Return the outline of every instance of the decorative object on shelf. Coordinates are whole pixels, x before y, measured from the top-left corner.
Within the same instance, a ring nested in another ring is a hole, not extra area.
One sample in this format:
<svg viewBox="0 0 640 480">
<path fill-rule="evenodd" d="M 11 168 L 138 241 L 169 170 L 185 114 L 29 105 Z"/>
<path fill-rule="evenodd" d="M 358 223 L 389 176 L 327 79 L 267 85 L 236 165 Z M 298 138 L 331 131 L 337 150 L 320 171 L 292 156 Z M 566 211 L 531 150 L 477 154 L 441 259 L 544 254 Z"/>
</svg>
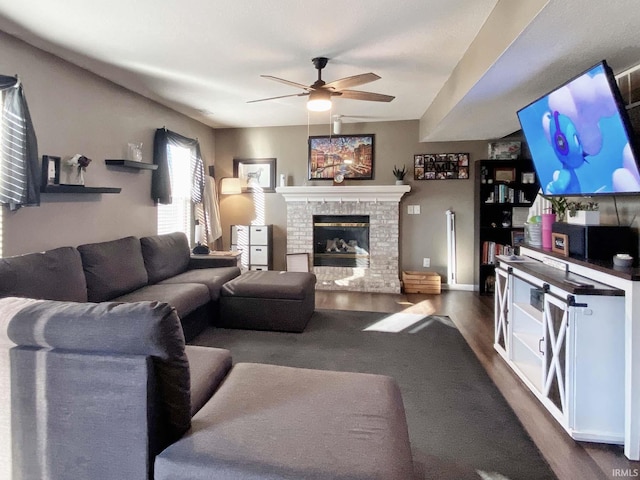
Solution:
<svg viewBox="0 0 640 480">
<path fill-rule="evenodd" d="M 599 206 L 597 202 L 578 202 L 572 201 L 567 203 L 568 216 L 566 217 L 567 223 L 582 225 L 600 225 L 600 217 Z"/>
<path fill-rule="evenodd" d="M 552 232 L 551 237 L 552 244 L 551 246 L 551 250 L 556 253 L 560 254 L 567 257 L 569 256 L 569 244 L 568 235 L 554 232 Z"/>
<path fill-rule="evenodd" d="M 489 143 L 488 148 L 488 155 L 490 159 L 516 159 L 520 156 L 521 148 L 521 142 L 515 141 L 510 141 L 506 142 L 493 142 Z"/>
<path fill-rule="evenodd" d="M 87 167 L 91 162 L 92 160 L 85 156 L 80 154 L 75 155 L 65 159 L 62 163 L 62 171 L 63 177 L 60 183 L 64 185 L 85 185 L 84 173 Z"/>
<path fill-rule="evenodd" d="M 632 256 L 628 254 L 617 254 L 613 257 L 613 261 L 614 267 L 618 267 L 627 268 L 631 267 L 633 264 L 633 260 L 634 260 Z"/>
<path fill-rule="evenodd" d="M 396 179 L 396 184 L 399 185 L 403 185 L 404 183 L 404 178 L 407 172 L 405 165 L 403 165 L 401 169 L 400 169 L 394 165 L 393 171 L 392 171 L 394 176 Z"/>
<path fill-rule="evenodd" d="M 442 154 L 422 154 L 414 155 L 414 180 L 436 180 L 465 179 L 469 178 L 469 153 L 444 153 Z"/>
<path fill-rule="evenodd" d="M 341 172 L 337 172 L 334 176 L 333 181 L 333 185 L 337 186 L 342 185 L 344 185 L 344 180 L 345 178 L 343 173 Z"/>
<path fill-rule="evenodd" d="M 233 163 L 233 169 L 234 177 L 239 179 L 243 192 L 252 192 L 256 191 L 269 192 L 275 192 L 276 180 L 276 158 L 263 158 L 241 159 L 234 158 Z"/>
<path fill-rule="evenodd" d="M 483 166 L 480 171 L 481 180 L 481 184 L 486 184 L 487 182 L 488 170 L 487 168 Z"/>
<path fill-rule="evenodd" d="M 507 228 L 511 227 L 512 221 L 512 214 L 511 210 L 505 210 L 502 212 L 502 216 L 501 225 L 503 228 Z"/>
<path fill-rule="evenodd" d="M 373 180 L 374 154 L 374 143 L 375 135 L 371 134 L 355 135 L 309 136 L 308 176 L 308 180 L 323 179 L 334 179 L 337 172 L 341 172 L 346 180 Z"/>
<path fill-rule="evenodd" d="M 48 185 L 58 185 L 60 182 L 60 157 L 53 156 L 47 155 L 42 155 L 42 165 L 41 186 L 45 187 Z"/>
<path fill-rule="evenodd" d="M 536 181 L 535 176 L 535 172 L 523 172 L 521 175 L 521 183 L 526 184 L 534 184 Z"/>
<path fill-rule="evenodd" d="M 515 229 L 517 230 L 512 230 L 511 235 L 511 243 L 513 247 L 516 247 L 524 244 L 525 242 L 525 234 L 524 229 Z"/>
<path fill-rule="evenodd" d="M 505 182 L 507 183 L 514 182 L 516 177 L 516 169 L 512 167 L 496 167 L 494 170 L 494 180 L 497 182 Z"/>
<path fill-rule="evenodd" d="M 143 143 L 141 142 L 139 143 L 128 143 L 128 154 L 127 156 L 129 160 L 137 162 L 142 162 L 142 149 Z"/>
</svg>

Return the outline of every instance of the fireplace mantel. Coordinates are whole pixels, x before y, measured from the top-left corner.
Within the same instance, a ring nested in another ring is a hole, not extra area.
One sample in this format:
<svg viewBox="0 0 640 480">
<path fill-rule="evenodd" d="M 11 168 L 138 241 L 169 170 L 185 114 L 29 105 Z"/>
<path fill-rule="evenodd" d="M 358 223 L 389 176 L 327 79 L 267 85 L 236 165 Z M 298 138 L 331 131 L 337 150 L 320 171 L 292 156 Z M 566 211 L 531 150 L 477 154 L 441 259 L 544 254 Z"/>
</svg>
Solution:
<svg viewBox="0 0 640 480">
<path fill-rule="evenodd" d="M 282 195 L 286 202 L 364 202 L 394 202 L 399 203 L 403 195 L 411 190 L 410 185 L 375 185 L 357 186 L 347 185 L 333 186 L 330 185 L 326 186 L 295 186 L 277 187 L 276 192 Z"/>
</svg>

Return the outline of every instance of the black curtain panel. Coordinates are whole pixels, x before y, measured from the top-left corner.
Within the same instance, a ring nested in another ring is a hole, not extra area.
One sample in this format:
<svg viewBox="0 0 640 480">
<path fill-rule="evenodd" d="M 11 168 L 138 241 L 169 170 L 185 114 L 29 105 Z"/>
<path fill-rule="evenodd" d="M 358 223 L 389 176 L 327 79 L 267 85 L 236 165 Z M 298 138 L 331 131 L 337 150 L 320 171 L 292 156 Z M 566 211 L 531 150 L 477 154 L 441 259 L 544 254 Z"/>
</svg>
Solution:
<svg viewBox="0 0 640 480">
<path fill-rule="evenodd" d="M 174 145 L 190 149 L 195 159 L 191 173 L 192 177 L 192 190 L 191 194 L 193 203 L 201 203 L 205 184 L 204 169 L 198 139 L 191 139 L 166 129 L 167 128 L 156 129 L 154 140 L 154 145 L 153 162 L 159 167 L 152 173 L 152 184 L 151 195 L 155 202 L 162 204 L 172 204 L 172 196 L 168 155 L 168 149 L 170 145 Z"/>
<path fill-rule="evenodd" d="M 2 118 L 2 129 L 0 165 L 1 172 L 0 185 L 0 204 L 8 206 L 12 210 L 16 210 L 22 206 L 40 206 L 40 171 L 38 157 L 37 140 L 22 86 L 18 77 L 0 75 L 0 90 L 4 91 L 4 96 Z"/>
</svg>

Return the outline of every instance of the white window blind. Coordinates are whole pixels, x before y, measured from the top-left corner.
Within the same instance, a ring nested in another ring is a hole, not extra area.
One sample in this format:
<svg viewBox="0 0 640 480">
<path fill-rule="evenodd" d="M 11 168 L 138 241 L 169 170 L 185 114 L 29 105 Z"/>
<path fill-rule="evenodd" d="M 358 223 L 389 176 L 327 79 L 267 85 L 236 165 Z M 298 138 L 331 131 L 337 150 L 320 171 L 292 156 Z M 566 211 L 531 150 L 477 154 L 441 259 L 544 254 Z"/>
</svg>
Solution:
<svg viewBox="0 0 640 480">
<path fill-rule="evenodd" d="M 171 179 L 172 199 L 172 203 L 167 205 L 159 204 L 157 210 L 157 216 L 158 234 L 164 234 L 179 231 L 183 232 L 189 237 L 192 229 L 193 217 L 192 213 L 191 192 L 191 173 L 195 159 L 190 148 L 186 148 L 173 145 L 169 145 L 167 154 Z"/>
</svg>

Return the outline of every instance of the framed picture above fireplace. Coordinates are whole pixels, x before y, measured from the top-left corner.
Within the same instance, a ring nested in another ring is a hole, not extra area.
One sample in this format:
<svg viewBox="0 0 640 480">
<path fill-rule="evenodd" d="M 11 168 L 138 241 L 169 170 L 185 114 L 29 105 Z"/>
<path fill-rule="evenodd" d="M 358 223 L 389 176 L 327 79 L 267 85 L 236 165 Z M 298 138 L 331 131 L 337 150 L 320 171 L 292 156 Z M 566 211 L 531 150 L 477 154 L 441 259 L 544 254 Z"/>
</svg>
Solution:
<svg viewBox="0 0 640 480">
<path fill-rule="evenodd" d="M 363 180 L 373 180 L 374 154 L 374 134 L 355 135 L 310 136 L 308 144 L 309 151 L 308 162 L 308 180 L 334 179 L 339 173 L 344 179 Z"/>
</svg>

